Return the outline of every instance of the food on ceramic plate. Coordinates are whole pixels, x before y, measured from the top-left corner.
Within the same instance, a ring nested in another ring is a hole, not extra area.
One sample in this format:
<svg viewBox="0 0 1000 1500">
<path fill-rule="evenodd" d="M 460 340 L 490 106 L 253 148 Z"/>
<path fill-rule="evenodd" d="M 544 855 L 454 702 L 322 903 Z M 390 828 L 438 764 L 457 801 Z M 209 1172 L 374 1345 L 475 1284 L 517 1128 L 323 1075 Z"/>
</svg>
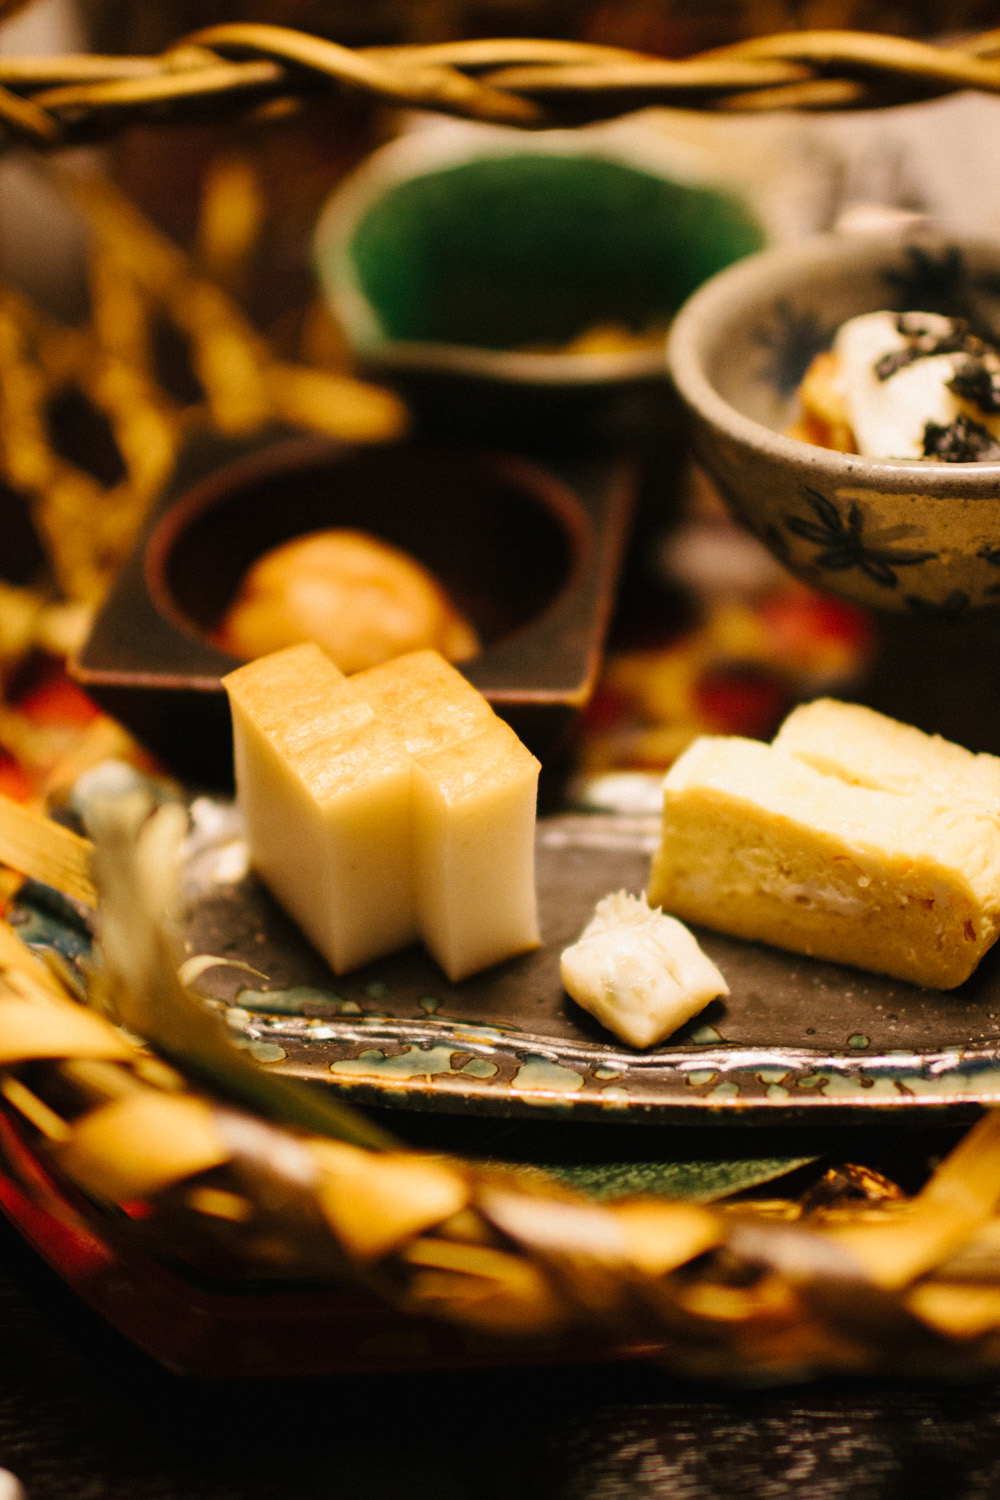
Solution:
<svg viewBox="0 0 1000 1500">
<path fill-rule="evenodd" d="M 425 945 L 449 978 L 454 981 L 539 944 L 534 873 L 534 837 L 539 763 L 462 675 L 434 652 L 422 651 L 372 669 L 351 679 L 385 725 L 391 729 L 412 759 L 412 853 L 418 926 Z"/>
<path fill-rule="evenodd" d="M 231 606 L 214 636 L 215 642 L 235 656 L 250 660 L 308 639 L 319 644 L 345 673 L 357 672 L 410 651 L 431 647 L 453 662 L 476 656 L 481 644 L 473 627 L 457 610 L 433 575 L 410 555 L 364 532 L 331 529 L 299 536 L 265 553 L 249 569 Z"/>
<path fill-rule="evenodd" d="M 646 900 L 621 891 L 603 898 L 576 943 L 562 952 L 560 968 L 563 985 L 572 998 L 609 1030 L 634 1047 L 648 1047 L 663 1040 L 715 998 L 730 993 L 723 976 L 699 946 L 694 934 L 678 920 L 650 907 Z"/>
<path fill-rule="evenodd" d="M 816 356 L 799 388 L 801 415 L 789 434 L 809 442 L 874 459 L 925 459 L 948 462 L 1000 462 L 1000 354 L 972 332 L 963 321 L 930 313 L 877 311 L 847 320 L 839 329 L 831 349 Z"/>
<path fill-rule="evenodd" d="M 793 714 L 771 744 L 725 736 L 702 736 L 685 751 L 665 778 L 661 842 L 653 863 L 648 899 L 681 919 L 809 955 L 851 964 L 929 987 L 951 989 L 967 979 L 1000 932 L 1000 821 L 993 791 L 1000 764 L 856 706 L 824 704 Z"/>
<path fill-rule="evenodd" d="M 236 783 L 253 862 L 266 884 L 338 974 L 412 941 L 417 934 L 408 856 L 411 760 L 398 738 L 318 647 L 307 644 L 261 658 L 224 678 L 233 716 Z"/>
<path fill-rule="evenodd" d="M 435 652 L 417 652 L 348 679 L 314 643 L 304 643 L 253 661 L 224 678 L 232 707 L 237 791 L 254 865 L 271 890 L 338 974 L 421 938 L 450 979 L 456 980 L 533 947 L 539 942 L 534 873 L 534 826 L 539 764 L 470 684 Z"/>
</svg>

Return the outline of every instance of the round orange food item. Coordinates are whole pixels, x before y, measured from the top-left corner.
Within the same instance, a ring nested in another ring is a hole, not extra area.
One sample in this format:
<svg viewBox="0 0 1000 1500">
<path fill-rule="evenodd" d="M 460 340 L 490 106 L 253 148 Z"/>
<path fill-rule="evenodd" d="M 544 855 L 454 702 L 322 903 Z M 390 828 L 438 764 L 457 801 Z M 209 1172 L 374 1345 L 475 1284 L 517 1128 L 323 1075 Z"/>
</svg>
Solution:
<svg viewBox="0 0 1000 1500">
<path fill-rule="evenodd" d="M 451 661 L 467 660 L 481 648 L 475 630 L 453 605 L 434 577 L 410 555 L 367 533 L 349 530 L 329 530 L 302 535 L 265 553 L 248 569 L 236 598 L 213 639 L 235 656 L 251 659 L 308 639 L 319 644 L 345 673 L 351 674 L 415 649 L 434 648 Z"/>
</svg>

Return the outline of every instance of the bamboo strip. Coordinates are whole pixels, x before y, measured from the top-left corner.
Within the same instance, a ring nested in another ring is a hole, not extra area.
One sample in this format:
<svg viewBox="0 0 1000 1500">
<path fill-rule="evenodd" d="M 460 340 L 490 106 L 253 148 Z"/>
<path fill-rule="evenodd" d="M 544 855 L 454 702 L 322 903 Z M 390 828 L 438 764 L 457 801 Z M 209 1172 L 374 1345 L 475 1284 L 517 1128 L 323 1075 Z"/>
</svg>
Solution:
<svg viewBox="0 0 1000 1500">
<path fill-rule="evenodd" d="M 0 861 L 27 877 L 37 880 L 90 907 L 96 906 L 96 891 L 91 875 L 92 846 L 90 842 L 39 813 L 0 794 Z"/>
<path fill-rule="evenodd" d="M 663 59 L 608 46 L 528 38 L 490 39 L 442 44 L 351 49 L 324 39 L 275 25 L 238 22 L 207 27 L 180 40 L 157 58 L 0 58 L 0 123 L 9 138 L 40 148 L 105 135 L 138 120 L 165 124 L 258 111 L 279 113 L 311 97 L 335 92 L 366 93 L 377 101 L 529 128 L 616 116 L 646 103 L 719 110 L 853 108 L 921 100 L 960 89 L 1000 92 L 1000 46 L 995 29 L 946 46 L 866 32 L 810 30 L 754 38 L 684 59 Z"/>
</svg>

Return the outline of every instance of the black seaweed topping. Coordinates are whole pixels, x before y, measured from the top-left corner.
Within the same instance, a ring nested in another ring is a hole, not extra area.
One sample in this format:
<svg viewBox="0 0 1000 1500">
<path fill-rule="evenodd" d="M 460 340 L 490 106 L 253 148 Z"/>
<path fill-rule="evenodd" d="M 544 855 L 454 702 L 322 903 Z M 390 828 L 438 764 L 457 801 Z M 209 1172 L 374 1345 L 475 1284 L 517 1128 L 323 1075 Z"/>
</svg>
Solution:
<svg viewBox="0 0 1000 1500">
<path fill-rule="evenodd" d="M 1000 372 L 993 372 L 979 359 L 970 358 L 957 370 L 947 386 L 953 393 L 976 407 L 985 414 L 1000 413 Z"/>
<path fill-rule="evenodd" d="M 896 321 L 897 332 L 908 341 L 903 349 L 891 351 L 877 360 L 873 368 L 877 378 L 882 382 L 917 360 L 944 354 L 962 353 L 980 359 L 987 351 L 987 346 L 978 337 L 971 333 L 966 322 L 960 319 L 951 320 L 950 328 L 944 332 L 928 329 L 924 317 L 918 313 L 900 313 Z"/>
<path fill-rule="evenodd" d="M 953 423 L 943 425 L 928 421 L 925 425 L 923 457 L 946 462 L 1000 462 L 1000 445 L 985 427 L 961 414 Z"/>
<path fill-rule="evenodd" d="M 967 300 L 971 279 L 961 250 L 953 244 L 943 245 L 936 250 L 931 245 L 911 244 L 904 248 L 906 265 L 900 269 L 888 270 L 884 273 L 886 281 L 895 288 L 897 307 L 955 315 Z"/>
<path fill-rule="evenodd" d="M 993 341 L 996 331 L 983 316 L 982 299 L 1000 296 L 1000 279 L 994 271 L 970 269 L 959 247 L 952 244 L 924 244 L 908 244 L 904 249 L 904 265 L 883 271 L 884 279 L 893 290 L 893 302 L 896 307 L 925 313 L 932 312 L 953 317 L 965 317 L 976 332 L 989 341 Z"/>
</svg>

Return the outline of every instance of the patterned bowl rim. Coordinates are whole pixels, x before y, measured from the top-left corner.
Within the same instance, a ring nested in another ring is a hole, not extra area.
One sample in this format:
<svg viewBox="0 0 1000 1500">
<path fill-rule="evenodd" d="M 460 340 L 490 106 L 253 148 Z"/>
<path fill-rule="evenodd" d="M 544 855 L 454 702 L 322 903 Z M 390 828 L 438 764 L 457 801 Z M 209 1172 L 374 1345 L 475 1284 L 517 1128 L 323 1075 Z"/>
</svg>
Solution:
<svg viewBox="0 0 1000 1500">
<path fill-rule="evenodd" d="M 912 232 L 887 235 L 832 233 L 765 249 L 719 272 L 693 294 L 675 316 L 668 339 L 667 358 L 671 377 L 684 404 L 713 430 L 777 463 L 825 471 L 833 482 L 862 483 L 891 492 L 934 491 L 967 495 L 972 491 L 984 491 L 983 498 L 996 498 L 1000 465 L 981 463 L 939 463 L 902 459 L 873 460 L 828 449 L 779 433 L 739 411 L 720 394 L 706 374 L 705 357 L 718 341 L 720 330 L 745 317 L 749 306 L 769 296 L 780 298 L 796 291 L 814 272 L 840 269 L 846 274 L 884 256 L 897 255 L 915 240 Z M 1000 272 L 1000 240 L 952 235 L 935 238 L 995 263 Z"/>
</svg>

